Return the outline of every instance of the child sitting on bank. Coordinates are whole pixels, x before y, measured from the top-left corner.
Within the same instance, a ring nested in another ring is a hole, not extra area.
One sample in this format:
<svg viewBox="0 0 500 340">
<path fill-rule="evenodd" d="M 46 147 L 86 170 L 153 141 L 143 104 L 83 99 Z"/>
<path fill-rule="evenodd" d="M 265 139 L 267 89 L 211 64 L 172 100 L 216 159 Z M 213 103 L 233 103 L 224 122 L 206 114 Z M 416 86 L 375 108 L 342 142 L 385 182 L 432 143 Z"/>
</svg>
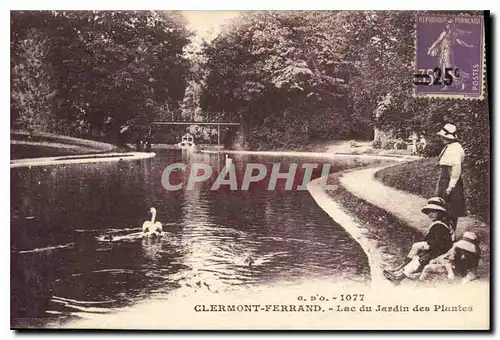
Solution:
<svg viewBox="0 0 500 340">
<path fill-rule="evenodd" d="M 384 270 L 384 276 L 389 280 L 395 283 L 399 283 L 403 279 L 408 278 L 413 279 L 414 274 L 419 272 L 433 259 L 447 252 L 453 245 L 454 232 L 446 222 L 447 216 L 447 210 L 445 201 L 439 197 L 434 197 L 429 199 L 426 205 L 422 209 L 422 213 L 427 214 L 431 221 L 432 221 L 424 237 L 423 241 L 414 243 L 411 248 L 404 263 L 396 269 L 390 270 Z"/>
<path fill-rule="evenodd" d="M 420 276 L 420 281 L 424 281 L 434 274 L 441 275 L 446 274 L 449 280 L 453 280 L 458 277 L 464 283 L 472 281 L 477 278 L 477 268 L 479 263 L 480 255 L 479 242 L 475 233 L 471 232 L 464 232 L 462 239 L 455 243 L 451 249 L 446 253 L 430 261 L 428 265 L 425 266 Z"/>
</svg>

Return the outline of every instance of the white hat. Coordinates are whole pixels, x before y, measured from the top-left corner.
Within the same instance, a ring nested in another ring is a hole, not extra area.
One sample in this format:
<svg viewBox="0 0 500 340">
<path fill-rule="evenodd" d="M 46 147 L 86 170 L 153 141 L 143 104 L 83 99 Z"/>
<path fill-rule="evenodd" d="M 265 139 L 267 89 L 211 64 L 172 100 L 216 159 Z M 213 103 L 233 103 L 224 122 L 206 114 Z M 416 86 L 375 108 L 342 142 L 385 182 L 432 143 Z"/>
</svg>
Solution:
<svg viewBox="0 0 500 340">
<path fill-rule="evenodd" d="M 436 134 L 446 139 L 453 140 L 455 140 L 457 137 L 457 129 L 455 125 L 451 124 L 447 124 Z"/>
<path fill-rule="evenodd" d="M 429 214 L 429 212 L 434 211 L 440 211 L 445 213 L 449 212 L 447 210 L 445 201 L 440 197 L 433 197 L 428 200 L 428 201 L 426 205 L 422 208 L 422 212 L 425 214 Z"/>
<path fill-rule="evenodd" d="M 477 251 L 476 245 L 477 241 L 477 237 L 475 233 L 471 232 L 465 232 L 462 237 L 463 238 L 454 244 L 458 248 L 468 251 L 472 253 L 476 253 Z"/>
</svg>

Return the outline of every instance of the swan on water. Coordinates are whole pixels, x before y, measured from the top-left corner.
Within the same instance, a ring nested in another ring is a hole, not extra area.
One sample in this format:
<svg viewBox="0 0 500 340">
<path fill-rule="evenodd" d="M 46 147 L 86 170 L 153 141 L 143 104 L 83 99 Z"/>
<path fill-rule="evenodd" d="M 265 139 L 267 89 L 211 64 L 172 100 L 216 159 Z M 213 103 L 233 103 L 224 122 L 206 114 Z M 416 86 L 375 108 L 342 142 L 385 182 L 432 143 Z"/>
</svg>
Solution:
<svg viewBox="0 0 500 340">
<path fill-rule="evenodd" d="M 152 216 L 151 221 L 146 221 L 143 223 L 142 230 L 144 236 L 153 237 L 157 237 L 161 236 L 163 230 L 162 229 L 162 223 L 158 221 L 155 221 L 157 212 L 155 208 L 151 206 L 150 211 L 150 212 Z"/>
</svg>

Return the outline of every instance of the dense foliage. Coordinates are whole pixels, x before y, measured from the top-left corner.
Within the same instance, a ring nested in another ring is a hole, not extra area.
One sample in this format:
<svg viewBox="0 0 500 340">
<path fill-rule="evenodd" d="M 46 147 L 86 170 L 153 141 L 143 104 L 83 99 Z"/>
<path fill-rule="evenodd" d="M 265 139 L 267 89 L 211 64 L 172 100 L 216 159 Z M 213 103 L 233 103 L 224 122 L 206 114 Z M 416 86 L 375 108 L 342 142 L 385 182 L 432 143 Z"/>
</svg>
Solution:
<svg viewBox="0 0 500 340">
<path fill-rule="evenodd" d="M 379 129 L 405 139 L 413 132 L 425 135 L 431 144 L 435 144 L 432 138 L 443 124 L 449 122 L 457 125 L 460 139 L 467 153 L 466 174 L 469 200 L 476 211 L 488 211 L 490 156 L 490 138 L 488 100 L 470 101 L 435 99 L 420 99 L 413 97 L 413 83 L 415 48 L 415 11 L 373 11 L 354 12 L 260 12 L 246 13 L 229 25 L 212 43 L 205 46 L 206 62 L 206 76 L 203 83 L 200 105 L 207 119 L 228 119 L 229 115 L 242 123 L 245 142 L 250 148 L 296 147 L 315 139 L 374 138 Z"/>
<path fill-rule="evenodd" d="M 342 29 L 338 21 L 339 17 L 332 12 L 259 12 L 245 14 L 232 25 L 228 26 L 212 43 L 205 46 L 207 75 L 201 98 L 201 106 L 207 116 L 222 119 L 237 119 L 242 122 L 244 136 L 250 147 L 264 148 L 275 147 L 293 147 L 306 143 L 309 137 L 314 137 L 334 139 L 347 137 L 350 129 L 346 121 L 348 108 L 345 81 L 341 77 L 342 68 L 336 66 L 341 57 L 342 42 L 338 38 Z"/>
<path fill-rule="evenodd" d="M 175 110 L 184 96 L 189 64 L 182 51 L 189 42 L 190 34 L 187 30 L 183 17 L 174 13 L 147 11 L 75 11 L 67 12 L 45 11 L 12 11 L 11 16 L 11 66 L 12 71 L 11 108 L 11 127 L 33 131 L 45 131 L 88 136 L 104 136 L 107 140 L 116 141 L 121 126 L 146 126 L 151 118 L 167 110 Z"/>
</svg>

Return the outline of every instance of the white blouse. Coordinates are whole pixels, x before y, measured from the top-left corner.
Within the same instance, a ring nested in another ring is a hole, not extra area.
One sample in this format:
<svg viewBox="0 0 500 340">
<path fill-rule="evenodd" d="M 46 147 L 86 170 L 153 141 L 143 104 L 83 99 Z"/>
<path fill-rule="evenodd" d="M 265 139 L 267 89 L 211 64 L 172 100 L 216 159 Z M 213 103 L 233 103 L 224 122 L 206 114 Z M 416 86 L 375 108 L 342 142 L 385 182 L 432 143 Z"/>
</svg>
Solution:
<svg viewBox="0 0 500 340">
<path fill-rule="evenodd" d="M 444 148 L 439 157 L 439 165 L 451 166 L 450 182 L 448 186 L 451 190 L 455 186 L 460 177 L 461 173 L 461 166 L 464 161 L 465 157 L 465 152 L 461 145 L 457 141 L 449 144 Z"/>
<path fill-rule="evenodd" d="M 452 166 L 456 164 L 462 164 L 465 158 L 465 153 L 463 147 L 457 142 L 453 142 L 455 143 L 448 144 L 443 150 L 440 156 L 439 161 L 439 165 L 443 165 Z"/>
</svg>

